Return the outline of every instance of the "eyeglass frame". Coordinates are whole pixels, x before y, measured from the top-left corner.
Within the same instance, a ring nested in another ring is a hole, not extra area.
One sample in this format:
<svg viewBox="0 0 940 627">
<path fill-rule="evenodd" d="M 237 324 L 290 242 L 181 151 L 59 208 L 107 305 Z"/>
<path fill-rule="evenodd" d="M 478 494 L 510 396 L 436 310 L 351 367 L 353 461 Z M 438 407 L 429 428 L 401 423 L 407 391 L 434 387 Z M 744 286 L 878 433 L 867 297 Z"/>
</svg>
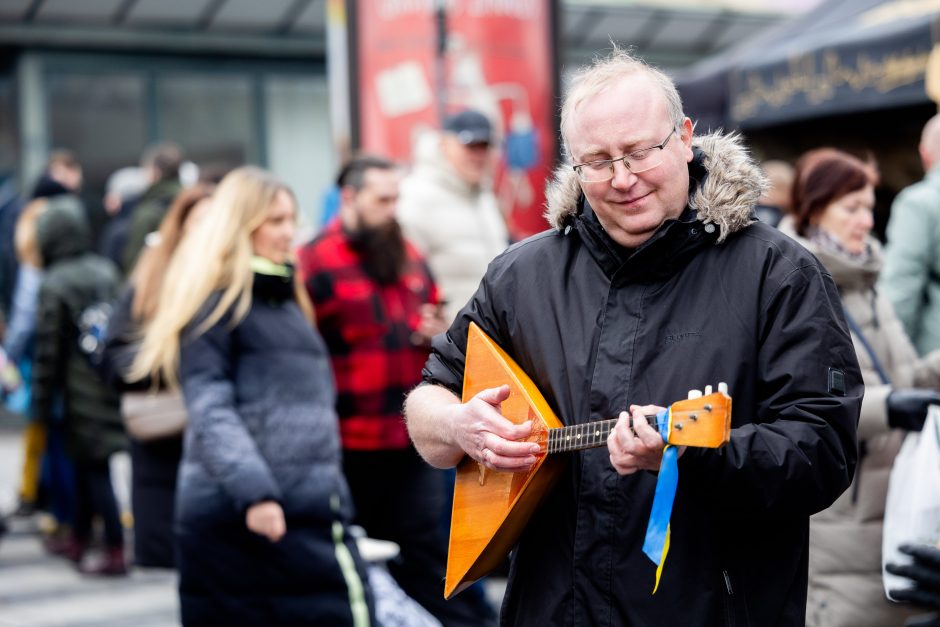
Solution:
<svg viewBox="0 0 940 627">
<path fill-rule="evenodd" d="M 668 135 L 661 143 L 645 148 L 633 151 L 615 159 L 609 159 L 590 161 L 573 165 L 572 169 L 577 173 L 578 177 L 582 182 L 593 183 L 606 182 L 613 179 L 615 175 L 614 164 L 620 160 L 630 172 L 634 174 L 639 174 L 653 169 L 659 166 L 662 162 L 645 169 L 638 172 L 631 168 L 629 158 L 639 153 L 649 153 L 656 149 L 663 150 L 673 135 L 678 133 L 679 129 L 677 127 L 673 127 Z M 610 174 L 608 178 L 592 181 L 588 181 L 584 179 L 581 171 L 584 165 L 607 163 Z"/>
</svg>

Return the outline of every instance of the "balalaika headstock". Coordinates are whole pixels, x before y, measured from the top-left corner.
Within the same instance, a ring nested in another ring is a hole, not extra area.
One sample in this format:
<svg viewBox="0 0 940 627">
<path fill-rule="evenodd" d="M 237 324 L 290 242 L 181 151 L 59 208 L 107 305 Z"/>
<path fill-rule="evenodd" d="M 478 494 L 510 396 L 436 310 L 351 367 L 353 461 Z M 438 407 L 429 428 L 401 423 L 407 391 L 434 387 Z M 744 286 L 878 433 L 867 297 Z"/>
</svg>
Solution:
<svg viewBox="0 0 940 627">
<path fill-rule="evenodd" d="M 670 406 L 671 416 L 671 425 L 667 439 L 670 444 L 712 448 L 720 447 L 729 440 L 731 427 L 731 398 L 728 394 L 727 383 L 718 383 L 718 392 L 712 392 L 711 386 L 706 386 L 705 391 L 691 390 L 687 400 L 677 401 Z"/>
</svg>

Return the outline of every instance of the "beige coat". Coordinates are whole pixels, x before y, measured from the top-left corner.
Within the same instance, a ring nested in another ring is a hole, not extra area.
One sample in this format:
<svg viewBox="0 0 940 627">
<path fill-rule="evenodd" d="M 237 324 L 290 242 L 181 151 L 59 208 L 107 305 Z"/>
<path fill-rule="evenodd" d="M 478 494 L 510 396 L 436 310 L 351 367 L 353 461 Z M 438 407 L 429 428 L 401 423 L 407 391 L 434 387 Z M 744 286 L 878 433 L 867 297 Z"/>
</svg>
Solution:
<svg viewBox="0 0 940 627">
<path fill-rule="evenodd" d="M 508 246 L 508 234 L 505 222 L 492 192 L 485 187 L 471 186 L 459 178 L 441 154 L 439 147 L 439 135 L 428 135 L 418 145 L 415 167 L 402 183 L 398 211 L 398 219 L 406 236 L 424 255 L 447 304 L 444 312 L 449 323 L 475 292 L 490 262 Z"/>
<path fill-rule="evenodd" d="M 865 384 L 865 392 L 858 430 L 860 450 L 859 464 L 853 484 L 831 507 L 811 518 L 811 528 L 807 625 L 811 627 L 881 627 L 902 626 L 906 617 L 918 613 L 912 607 L 886 601 L 883 590 L 881 567 L 881 538 L 888 481 L 893 462 L 906 433 L 888 428 L 886 401 L 892 387 L 883 383 L 867 350 L 853 331 L 852 337 Z M 848 256 L 821 249 L 813 243 L 795 235 L 791 218 L 786 218 L 780 225 L 781 230 L 799 241 L 817 256 L 831 274 L 841 293 L 844 306 L 859 326 L 895 387 L 923 387 L 940 388 L 940 351 L 920 359 L 887 298 L 874 289 L 882 263 L 881 247 L 875 239 L 870 240 L 872 254 L 866 264 L 851 260 Z"/>
</svg>

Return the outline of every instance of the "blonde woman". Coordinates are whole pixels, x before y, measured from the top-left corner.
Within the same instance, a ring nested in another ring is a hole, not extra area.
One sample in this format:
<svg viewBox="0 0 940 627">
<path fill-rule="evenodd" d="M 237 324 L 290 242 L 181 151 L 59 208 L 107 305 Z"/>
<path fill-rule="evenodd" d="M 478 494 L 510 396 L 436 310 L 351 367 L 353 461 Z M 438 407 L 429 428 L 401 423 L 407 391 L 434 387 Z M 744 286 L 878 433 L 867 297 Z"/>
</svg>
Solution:
<svg viewBox="0 0 940 627">
<path fill-rule="evenodd" d="M 184 236 L 192 230 L 209 206 L 214 185 L 198 184 L 180 192 L 173 201 L 161 225 L 157 237 L 151 238 L 141 256 L 109 323 L 103 364 L 110 383 L 125 393 L 122 407 L 127 421 L 127 402 L 133 395 L 154 388 L 151 380 L 129 383 L 123 377 L 133 359 L 142 328 L 154 317 L 168 264 Z M 134 521 L 134 562 L 137 566 L 168 568 L 175 567 L 173 531 L 173 514 L 178 465 L 181 459 L 183 434 L 181 428 L 176 432 L 144 440 L 135 438 L 133 430 L 129 429 L 132 478 L 131 502 Z"/>
<path fill-rule="evenodd" d="M 182 384 L 189 417 L 177 489 L 176 526 L 182 621 L 184 625 L 215 624 L 367 625 L 373 623 L 372 596 L 365 579 L 365 568 L 348 530 L 352 504 L 340 464 L 340 449 L 331 371 L 325 346 L 310 324 L 312 315 L 302 290 L 297 289 L 289 259 L 296 226 L 296 203 L 289 189 L 266 171 L 243 166 L 223 178 L 204 217 L 170 262 L 155 316 L 149 324 L 131 374 L 136 378 L 151 376 Z"/>
</svg>

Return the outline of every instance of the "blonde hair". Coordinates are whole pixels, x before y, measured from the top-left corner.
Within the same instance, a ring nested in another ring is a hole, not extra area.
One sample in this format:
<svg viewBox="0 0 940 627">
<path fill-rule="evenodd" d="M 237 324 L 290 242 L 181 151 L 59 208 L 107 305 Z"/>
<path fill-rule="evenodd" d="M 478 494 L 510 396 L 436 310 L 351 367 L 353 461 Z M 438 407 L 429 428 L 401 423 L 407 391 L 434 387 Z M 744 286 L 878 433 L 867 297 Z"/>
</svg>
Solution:
<svg viewBox="0 0 940 627">
<path fill-rule="evenodd" d="M 221 292 L 217 304 L 194 332 L 200 335 L 221 319 L 234 306 L 231 324 L 236 326 L 250 310 L 253 275 L 251 268 L 251 234 L 265 222 L 270 207 L 276 195 L 282 191 L 294 198 L 289 188 L 272 174 L 257 167 L 245 166 L 232 171 L 221 181 L 211 200 L 205 216 L 183 240 L 169 263 L 160 293 L 159 306 L 145 330 L 141 346 L 129 373 L 131 381 L 152 377 L 155 381 L 161 379 L 171 386 L 177 386 L 181 337 L 184 329 L 194 320 L 213 293 Z"/>
<path fill-rule="evenodd" d="M 633 55 L 631 51 L 620 47 L 611 41 L 611 51 L 605 59 L 598 58 L 590 65 L 579 68 L 573 75 L 569 86 L 563 99 L 560 117 L 560 126 L 565 153 L 570 156 L 568 149 L 567 129 L 578 105 L 601 92 L 620 79 L 638 73 L 644 74 L 661 90 L 667 105 L 668 113 L 677 129 L 681 126 L 685 117 L 681 99 L 673 81 L 666 74 Z"/>
<path fill-rule="evenodd" d="M 29 202 L 24 208 L 16 223 L 14 234 L 14 247 L 17 259 L 21 263 L 40 269 L 44 265 L 38 242 L 37 226 L 38 218 L 47 210 L 49 203 L 48 198 L 39 198 Z"/>
</svg>

